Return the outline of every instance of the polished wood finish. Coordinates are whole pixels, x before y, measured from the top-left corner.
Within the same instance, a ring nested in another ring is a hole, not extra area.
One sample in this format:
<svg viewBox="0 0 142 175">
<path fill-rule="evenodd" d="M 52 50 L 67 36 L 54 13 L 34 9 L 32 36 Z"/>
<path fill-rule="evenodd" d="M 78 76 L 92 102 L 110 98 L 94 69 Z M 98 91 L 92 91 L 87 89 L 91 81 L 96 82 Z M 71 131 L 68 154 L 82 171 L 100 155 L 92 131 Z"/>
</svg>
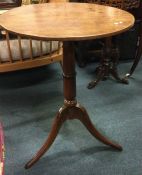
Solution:
<svg viewBox="0 0 142 175">
<path fill-rule="evenodd" d="M 76 3 L 50 3 L 52 4 L 36 5 L 15 9 L 2 15 L 0 18 L 0 24 L 7 30 L 27 36 L 34 36 L 35 38 L 53 40 L 63 40 L 63 73 L 64 95 L 64 104 L 59 110 L 56 116 L 51 129 L 49 136 L 43 145 L 37 153 L 25 166 L 25 168 L 29 168 L 40 159 L 43 154 L 48 150 L 54 141 L 58 133 L 60 128 L 66 119 L 79 119 L 92 135 L 97 138 L 101 142 L 114 148 L 121 151 L 122 147 L 118 144 L 111 141 L 101 134 L 93 125 L 84 107 L 80 106 L 76 99 L 76 79 L 75 64 L 74 49 L 72 41 L 75 40 L 83 40 L 102 37 L 103 36 L 108 36 L 116 34 L 126 30 L 132 26 L 134 22 L 133 16 L 128 13 L 121 10 L 103 6 L 97 5 L 86 4 Z M 8 23 L 3 20 L 3 16 L 5 19 L 9 18 L 11 22 Z M 100 17 L 102 17 L 106 20 L 100 24 Z M 12 21 L 15 20 L 15 23 Z"/>
<path fill-rule="evenodd" d="M 81 40 L 92 39 L 114 35 L 125 31 L 129 29 L 134 23 L 134 19 L 132 15 L 125 11 L 110 7 L 98 5 L 94 5 L 85 3 L 84 4 L 80 3 L 47 3 L 45 4 L 25 6 L 19 8 L 13 9 L 3 14 L 0 18 L 0 24 L 6 29 L 10 31 L 15 33 L 40 39 L 55 40 Z M 100 19 L 104 19 L 102 20 L 100 24 Z M 86 23 L 86 17 L 88 21 Z M 28 13 L 28 18 L 26 17 Z"/>
</svg>

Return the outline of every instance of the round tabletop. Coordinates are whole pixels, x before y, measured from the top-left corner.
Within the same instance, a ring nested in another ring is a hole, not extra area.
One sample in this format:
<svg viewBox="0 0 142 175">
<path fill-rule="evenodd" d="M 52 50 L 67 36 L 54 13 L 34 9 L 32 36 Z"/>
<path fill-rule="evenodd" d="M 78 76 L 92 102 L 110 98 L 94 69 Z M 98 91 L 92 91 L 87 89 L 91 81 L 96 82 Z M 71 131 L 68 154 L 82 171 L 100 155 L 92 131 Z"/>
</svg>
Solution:
<svg viewBox="0 0 142 175">
<path fill-rule="evenodd" d="M 70 41 L 71 40 L 82 40 L 93 39 L 103 37 L 111 36 L 125 31 L 132 27 L 134 23 L 134 17 L 129 13 L 125 11 L 115 8 L 106 6 L 87 3 L 47 3 L 43 4 L 37 4 L 19 7 L 8 11 L 0 16 L 0 25 L 9 31 L 19 34 L 27 36 L 31 36 L 36 38 L 52 40 L 60 40 L 64 41 L 66 40 Z"/>
</svg>

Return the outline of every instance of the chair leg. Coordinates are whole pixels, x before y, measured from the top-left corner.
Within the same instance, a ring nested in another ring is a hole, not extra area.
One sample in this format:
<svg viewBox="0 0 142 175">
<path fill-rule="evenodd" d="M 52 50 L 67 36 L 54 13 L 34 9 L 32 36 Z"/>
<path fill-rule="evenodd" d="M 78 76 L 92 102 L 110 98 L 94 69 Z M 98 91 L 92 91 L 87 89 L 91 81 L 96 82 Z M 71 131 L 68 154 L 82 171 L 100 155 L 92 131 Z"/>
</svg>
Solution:
<svg viewBox="0 0 142 175">
<path fill-rule="evenodd" d="M 131 76 L 134 72 L 139 62 L 142 55 L 142 22 L 141 22 L 140 26 L 140 30 L 139 33 L 140 31 L 139 39 L 138 44 L 139 42 L 138 46 L 135 57 L 133 64 L 129 72 L 129 74 L 128 72 L 125 76 L 125 79 Z"/>
</svg>

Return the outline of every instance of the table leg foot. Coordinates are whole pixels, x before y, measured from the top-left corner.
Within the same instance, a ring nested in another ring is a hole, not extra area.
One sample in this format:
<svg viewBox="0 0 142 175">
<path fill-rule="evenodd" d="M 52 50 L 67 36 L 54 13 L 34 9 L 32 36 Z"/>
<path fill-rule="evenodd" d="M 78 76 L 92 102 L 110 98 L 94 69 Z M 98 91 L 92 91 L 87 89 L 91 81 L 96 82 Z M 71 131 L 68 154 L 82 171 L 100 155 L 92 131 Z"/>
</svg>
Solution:
<svg viewBox="0 0 142 175">
<path fill-rule="evenodd" d="M 129 81 L 128 80 L 124 78 L 120 78 L 116 70 L 115 69 L 111 69 L 111 71 L 110 71 L 112 76 L 119 82 L 125 84 L 129 84 Z"/>
<path fill-rule="evenodd" d="M 132 74 L 128 73 L 124 76 L 123 80 L 128 81 L 128 79 L 131 75 Z"/>
<path fill-rule="evenodd" d="M 34 157 L 27 163 L 26 162 L 25 169 L 27 169 L 33 166 L 44 154 L 50 147 L 53 143 L 62 125 L 65 120 L 65 118 L 63 117 L 61 117 L 60 111 L 55 118 L 55 120 L 54 120 L 52 128 L 47 139 L 43 145 Z"/>
<path fill-rule="evenodd" d="M 97 79 L 90 82 L 87 87 L 89 89 L 91 89 L 96 86 L 99 82 L 100 81 L 104 78 L 104 72 L 102 71 L 100 71 L 97 76 Z"/>
<path fill-rule="evenodd" d="M 87 129 L 95 138 L 101 142 L 114 148 L 115 149 L 120 150 L 118 151 L 122 151 L 122 147 L 118 144 L 111 141 L 100 133 L 95 127 L 91 121 L 87 112 L 84 107 L 80 107 L 82 106 L 78 107 L 80 108 L 82 115 L 81 114 L 78 118 L 83 124 Z"/>
</svg>

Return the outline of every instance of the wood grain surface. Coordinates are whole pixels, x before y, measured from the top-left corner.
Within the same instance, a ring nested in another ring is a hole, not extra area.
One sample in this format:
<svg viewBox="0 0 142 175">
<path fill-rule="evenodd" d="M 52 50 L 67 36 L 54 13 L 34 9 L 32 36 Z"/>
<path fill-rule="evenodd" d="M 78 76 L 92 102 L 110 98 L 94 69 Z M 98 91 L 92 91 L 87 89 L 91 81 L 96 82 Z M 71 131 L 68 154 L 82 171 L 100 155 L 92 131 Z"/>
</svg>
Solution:
<svg viewBox="0 0 142 175">
<path fill-rule="evenodd" d="M 74 40 L 80 40 L 93 39 L 103 37 L 111 36 L 125 31 L 132 27 L 134 23 L 134 17 L 129 13 L 125 11 L 115 8 L 106 6 L 87 3 L 46 3 L 44 4 L 38 4 L 26 6 L 19 7 L 11 10 L 5 13 L 0 16 L 0 25 L 7 30 L 15 33 L 33 37 L 41 39 L 54 40 L 63 40 L 61 41 L 69 40 L 67 41 Z"/>
</svg>

